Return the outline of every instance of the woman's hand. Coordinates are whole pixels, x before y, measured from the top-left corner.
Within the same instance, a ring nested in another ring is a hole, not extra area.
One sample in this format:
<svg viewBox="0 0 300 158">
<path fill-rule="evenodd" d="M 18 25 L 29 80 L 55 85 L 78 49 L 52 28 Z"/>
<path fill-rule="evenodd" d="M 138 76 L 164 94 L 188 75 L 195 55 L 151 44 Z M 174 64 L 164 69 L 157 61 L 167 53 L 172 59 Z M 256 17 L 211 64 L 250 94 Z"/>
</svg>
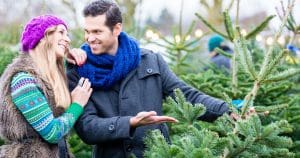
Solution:
<svg viewBox="0 0 300 158">
<path fill-rule="evenodd" d="M 83 107 L 86 105 L 92 92 L 91 84 L 88 79 L 85 78 L 81 78 L 78 83 L 78 84 L 75 88 L 71 93 L 71 96 L 72 102 L 75 102 L 79 104 Z"/>
<path fill-rule="evenodd" d="M 67 55 L 67 60 L 68 62 L 73 64 L 75 65 L 82 66 L 85 62 L 87 58 L 86 52 L 81 49 L 77 48 L 74 48 L 68 51 L 70 52 Z"/>
</svg>

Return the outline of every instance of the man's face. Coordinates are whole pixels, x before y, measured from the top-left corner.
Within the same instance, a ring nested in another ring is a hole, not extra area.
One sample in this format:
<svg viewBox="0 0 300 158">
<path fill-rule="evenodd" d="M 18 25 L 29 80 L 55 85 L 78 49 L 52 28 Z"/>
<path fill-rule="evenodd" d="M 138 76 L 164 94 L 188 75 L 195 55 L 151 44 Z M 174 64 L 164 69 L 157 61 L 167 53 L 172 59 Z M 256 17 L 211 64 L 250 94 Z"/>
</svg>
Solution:
<svg viewBox="0 0 300 158">
<path fill-rule="evenodd" d="M 100 54 L 107 53 L 113 55 L 115 55 L 117 51 L 118 45 L 118 36 L 121 30 L 121 24 L 116 24 L 112 32 L 106 24 L 105 26 L 106 17 L 105 13 L 104 15 L 100 15 L 93 17 L 91 16 L 85 17 L 84 30 L 85 28 L 85 40 L 89 45 L 93 54 L 99 55 Z"/>
</svg>

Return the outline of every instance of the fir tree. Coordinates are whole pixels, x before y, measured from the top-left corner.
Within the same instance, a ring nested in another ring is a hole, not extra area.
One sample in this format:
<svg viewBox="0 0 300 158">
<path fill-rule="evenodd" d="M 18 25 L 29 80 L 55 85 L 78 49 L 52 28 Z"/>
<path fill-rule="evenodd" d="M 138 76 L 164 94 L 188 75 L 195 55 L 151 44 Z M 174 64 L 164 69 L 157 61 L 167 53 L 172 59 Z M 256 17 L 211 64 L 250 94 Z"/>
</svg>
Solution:
<svg viewBox="0 0 300 158">
<path fill-rule="evenodd" d="M 281 48 L 276 43 L 265 51 L 253 45 L 251 39 L 264 29 L 268 23 L 274 16 L 270 16 L 255 28 L 245 37 L 241 35 L 238 25 L 234 26 L 226 11 L 224 13 L 224 21 L 226 30 L 226 34 L 217 30 L 198 14 L 196 14 L 211 30 L 219 34 L 233 42 L 234 46 L 234 52 L 232 56 L 218 49 L 221 54 L 227 55 L 233 59 L 233 69 L 231 73 L 231 79 L 225 74 L 219 73 L 215 75 L 212 70 L 199 74 L 183 76 L 183 79 L 197 88 L 211 95 L 225 99 L 230 105 L 232 99 L 238 98 L 239 99 L 243 98 L 244 102 L 241 111 L 231 108 L 236 113 L 240 114 L 242 119 L 235 121 L 231 119 L 228 115 L 221 117 L 213 124 L 208 124 L 203 122 L 197 121 L 197 110 L 193 111 L 192 106 L 183 101 L 183 94 L 176 92 L 178 97 L 173 102 L 169 98 L 165 106 L 167 114 L 181 119 L 181 123 L 170 125 L 171 132 L 172 146 L 164 142 L 164 147 L 160 148 L 160 142 L 156 142 L 159 136 L 162 142 L 163 138 L 159 132 L 153 133 L 146 139 L 147 149 L 144 156 L 149 157 L 163 155 L 166 157 L 180 157 L 185 154 L 188 157 L 292 157 L 299 156 L 299 139 L 292 133 L 294 129 L 298 129 L 299 123 L 291 122 L 299 119 L 299 96 L 290 93 L 291 88 L 295 84 L 288 79 L 294 76 L 300 72 L 299 68 L 283 67 L 279 66 L 284 62 L 281 59 L 287 54 L 287 50 Z M 288 16 L 292 9 L 294 1 L 289 4 L 283 19 L 283 23 L 274 38 L 277 39 L 286 23 Z M 246 115 L 250 106 L 255 106 L 258 113 L 250 116 Z M 163 149 L 167 151 L 177 151 L 163 153 Z M 275 114 L 265 117 L 270 112 Z M 187 108 L 181 108 L 188 105 L 192 107 Z M 182 119 L 184 118 L 194 118 L 192 119 Z M 263 57 L 259 54 L 265 54 Z"/>
<path fill-rule="evenodd" d="M 185 101 L 184 96 L 178 89 L 174 92 L 177 96 L 175 100 L 169 98 L 165 104 L 168 115 L 171 115 L 181 121 L 177 124 L 172 124 L 170 128 L 173 132 L 171 138 L 173 144 L 168 144 L 165 139 L 159 131 L 151 131 L 145 141 L 148 149 L 145 152 L 145 157 L 189 157 L 193 158 L 198 157 L 249 157 L 294 157 L 295 154 L 289 151 L 293 144 L 293 142 L 290 138 L 280 135 L 291 130 L 291 126 L 284 120 L 275 122 L 264 126 L 261 122 L 259 117 L 255 114 L 243 119 L 235 121 L 227 115 L 222 117 L 217 120 L 214 126 L 209 126 L 202 122 L 198 121 L 199 114 L 203 114 L 205 110 L 204 106 L 198 105 L 193 106 L 189 103 Z"/>
</svg>

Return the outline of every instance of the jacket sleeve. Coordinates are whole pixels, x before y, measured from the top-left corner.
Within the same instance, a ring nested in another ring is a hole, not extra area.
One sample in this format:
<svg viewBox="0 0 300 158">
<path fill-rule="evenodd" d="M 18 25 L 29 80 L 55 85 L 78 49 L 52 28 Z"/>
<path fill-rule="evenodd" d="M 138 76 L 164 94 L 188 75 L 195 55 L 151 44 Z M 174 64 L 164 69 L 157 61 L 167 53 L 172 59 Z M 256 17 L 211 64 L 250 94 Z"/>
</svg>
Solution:
<svg viewBox="0 0 300 158">
<path fill-rule="evenodd" d="M 201 103 L 202 104 L 206 107 L 206 113 L 200 117 L 199 118 L 199 119 L 210 122 L 214 121 L 218 117 L 229 111 L 228 105 L 225 102 L 205 94 L 189 86 L 177 77 L 169 68 L 167 64 L 164 60 L 161 55 L 157 54 L 158 64 L 159 62 L 161 76 L 162 80 L 163 92 L 165 96 L 174 96 L 173 92 L 175 88 L 179 88 L 184 94 L 187 100 L 188 101 L 193 104 Z"/>
<path fill-rule="evenodd" d="M 99 117 L 98 110 L 95 105 L 91 97 L 87 104 L 84 108 L 84 112 L 82 116 L 78 120 L 75 125 L 75 129 L 80 138 L 86 143 L 92 145 L 102 142 L 111 141 L 119 139 L 132 138 L 133 134 L 135 130 L 130 128 L 130 124 L 129 121 L 131 116 L 121 116 L 107 118 L 103 118 Z M 74 67 L 70 69 L 69 68 L 67 73 L 69 84 L 69 89 L 72 90 L 76 85 L 80 77 L 79 76 L 75 68 Z"/>
<path fill-rule="evenodd" d="M 84 112 L 84 113 L 79 119 L 75 125 L 75 129 L 81 139 L 86 143 L 92 145 L 102 142 L 117 140 L 119 139 L 132 138 L 132 135 L 130 131 L 130 125 L 129 121 L 131 117 L 132 116 L 119 116 L 107 118 L 102 118 L 97 114 L 97 110 L 94 105 L 93 101 L 89 101 L 87 106 L 85 107 Z"/>
</svg>

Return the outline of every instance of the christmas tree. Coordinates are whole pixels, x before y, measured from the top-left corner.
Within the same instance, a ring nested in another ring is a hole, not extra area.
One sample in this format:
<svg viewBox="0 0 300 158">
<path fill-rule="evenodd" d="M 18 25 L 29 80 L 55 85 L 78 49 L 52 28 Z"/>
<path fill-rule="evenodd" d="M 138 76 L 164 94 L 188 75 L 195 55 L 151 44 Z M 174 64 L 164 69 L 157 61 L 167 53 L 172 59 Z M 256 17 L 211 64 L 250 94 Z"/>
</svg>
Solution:
<svg viewBox="0 0 300 158">
<path fill-rule="evenodd" d="M 185 81 L 200 90 L 210 95 L 226 100 L 229 105 L 232 105 L 231 110 L 235 113 L 240 115 L 241 119 L 236 121 L 227 115 L 221 116 L 213 125 L 196 120 L 200 115 L 204 113 L 204 108 L 200 105 L 191 105 L 184 100 L 184 95 L 177 91 L 175 101 L 169 98 L 165 105 L 166 114 L 174 117 L 178 119 L 181 123 L 170 125 L 170 131 L 172 144 L 167 144 L 159 131 L 150 132 L 146 142 L 148 148 L 144 155 L 147 157 L 295 157 L 299 157 L 299 137 L 296 133 L 299 129 L 299 94 L 293 93 L 292 90 L 296 82 L 289 79 L 300 73 L 299 67 L 289 65 L 283 59 L 290 52 L 276 43 L 266 49 L 260 48 L 252 39 L 267 26 L 269 22 L 274 16 L 269 16 L 265 20 L 246 35 L 241 35 L 239 25 L 233 24 L 226 10 L 223 15 L 226 33 L 219 31 L 203 18 L 200 14 L 196 14 L 199 19 L 203 22 L 213 31 L 230 40 L 234 46 L 234 53 L 231 55 L 219 49 L 218 52 L 231 58 L 233 62 L 233 67 L 229 76 L 225 73 L 216 69 L 209 70 L 198 74 L 189 74 L 181 76 Z M 287 23 L 295 1 L 289 3 L 282 20 L 282 25 L 274 37 L 276 42 Z M 237 109 L 231 104 L 233 99 L 243 99 L 242 109 Z M 255 106 L 257 113 L 252 115 L 247 115 L 249 108 Z"/>
</svg>

